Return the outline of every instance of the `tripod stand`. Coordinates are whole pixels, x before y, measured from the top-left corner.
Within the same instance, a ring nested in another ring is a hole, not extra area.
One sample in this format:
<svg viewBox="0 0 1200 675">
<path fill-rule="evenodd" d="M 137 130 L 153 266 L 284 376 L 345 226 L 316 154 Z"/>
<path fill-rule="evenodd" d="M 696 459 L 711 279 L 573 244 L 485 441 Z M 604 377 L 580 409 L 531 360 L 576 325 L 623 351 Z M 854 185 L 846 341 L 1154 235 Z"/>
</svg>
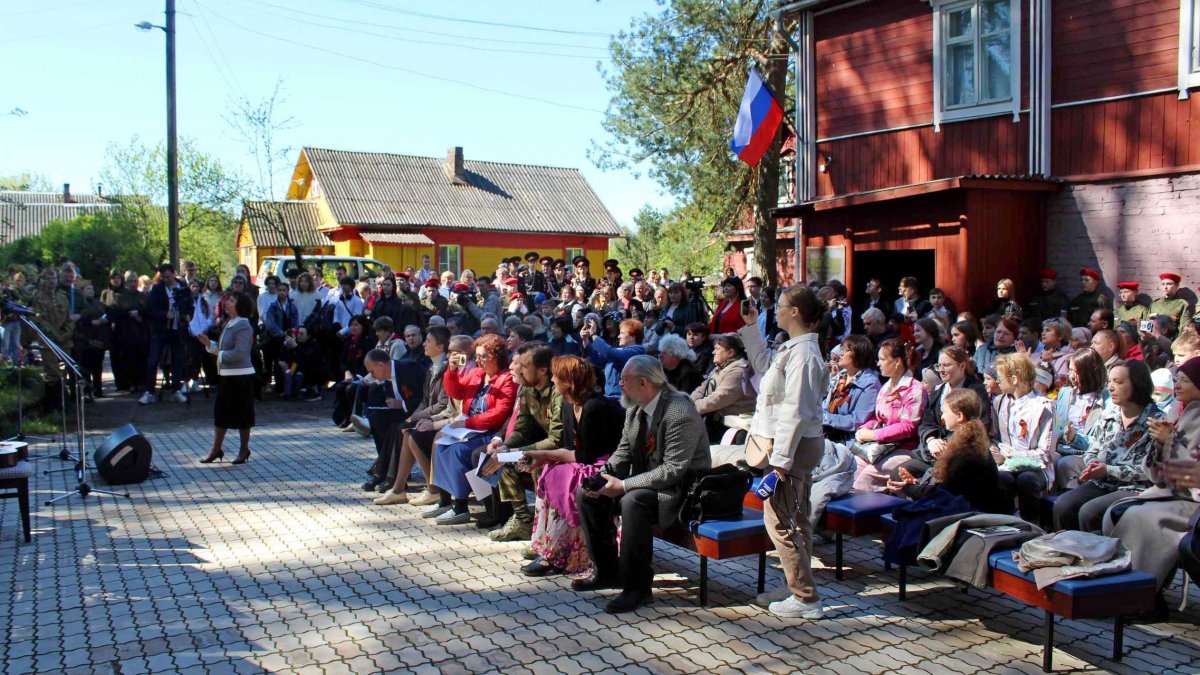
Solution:
<svg viewBox="0 0 1200 675">
<path fill-rule="evenodd" d="M 16 399 L 17 415 L 17 433 L 13 436 L 3 440 L 5 441 L 34 442 L 53 442 L 53 438 L 24 434 L 24 428 L 23 405 L 23 379 L 22 366 L 19 364 L 14 364 L 14 373 L 17 380 L 17 395 Z M 65 440 L 61 452 L 66 453 Z"/>
<path fill-rule="evenodd" d="M 76 456 L 69 453 L 65 446 L 59 456 L 66 461 L 74 461 L 74 467 L 44 471 L 44 475 L 64 471 L 76 471 L 77 488 L 44 502 L 48 506 L 72 496 L 77 495 L 84 499 L 91 494 L 98 494 L 129 497 L 128 493 L 120 493 L 92 488 L 86 480 L 87 466 L 87 456 L 85 450 L 84 375 L 78 364 L 58 345 L 47 337 L 43 331 L 26 316 L 21 316 L 20 321 L 32 330 L 39 338 L 43 345 L 55 355 L 73 378 L 75 386 Z M 67 414 L 65 403 L 63 409 L 63 435 L 65 443 Z M 62 390 L 65 402 L 65 386 Z"/>
</svg>

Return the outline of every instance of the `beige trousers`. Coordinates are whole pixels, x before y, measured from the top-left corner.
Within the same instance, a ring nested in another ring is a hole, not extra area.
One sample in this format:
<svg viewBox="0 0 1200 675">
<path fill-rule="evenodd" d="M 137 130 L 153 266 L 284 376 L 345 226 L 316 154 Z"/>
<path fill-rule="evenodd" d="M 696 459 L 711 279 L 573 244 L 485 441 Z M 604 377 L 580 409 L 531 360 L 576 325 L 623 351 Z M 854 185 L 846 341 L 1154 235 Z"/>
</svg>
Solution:
<svg viewBox="0 0 1200 675">
<path fill-rule="evenodd" d="M 779 482 L 774 492 L 764 505 L 764 521 L 768 534 L 776 549 L 790 590 L 799 600 L 807 603 L 816 602 L 819 598 L 811 566 L 812 544 L 812 527 L 810 521 L 810 494 L 812 483 L 812 471 L 819 463 L 823 455 L 824 441 L 823 437 L 802 438 L 796 451 L 792 468 L 786 479 Z"/>
</svg>

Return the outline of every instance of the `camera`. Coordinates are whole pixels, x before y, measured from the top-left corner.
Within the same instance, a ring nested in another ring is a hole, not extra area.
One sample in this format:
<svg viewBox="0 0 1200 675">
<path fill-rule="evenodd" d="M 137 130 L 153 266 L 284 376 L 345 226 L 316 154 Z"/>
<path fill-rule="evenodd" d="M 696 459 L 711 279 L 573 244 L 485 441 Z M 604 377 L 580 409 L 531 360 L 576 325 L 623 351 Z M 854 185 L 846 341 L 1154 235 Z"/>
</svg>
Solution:
<svg viewBox="0 0 1200 675">
<path fill-rule="evenodd" d="M 685 282 L 685 286 L 693 296 L 703 293 L 705 288 L 704 282 L 702 278 L 693 278 Z"/>
<path fill-rule="evenodd" d="M 1139 322 L 1138 330 L 1142 332 L 1148 333 L 1153 332 L 1154 322 L 1149 320 L 1144 320 Z"/>
<path fill-rule="evenodd" d="M 602 474 L 598 473 L 584 479 L 581 484 L 584 489 L 589 492 L 595 492 L 604 487 L 608 481 Z"/>
</svg>

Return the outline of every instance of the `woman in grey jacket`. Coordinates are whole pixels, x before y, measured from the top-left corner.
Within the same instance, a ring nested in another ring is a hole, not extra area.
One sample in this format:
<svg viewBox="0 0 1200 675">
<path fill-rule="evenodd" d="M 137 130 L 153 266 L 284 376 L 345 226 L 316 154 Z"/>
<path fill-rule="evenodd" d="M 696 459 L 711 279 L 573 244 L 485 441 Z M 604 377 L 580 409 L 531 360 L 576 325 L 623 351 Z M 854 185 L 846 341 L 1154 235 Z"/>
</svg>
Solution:
<svg viewBox="0 0 1200 675">
<path fill-rule="evenodd" d="M 212 447 L 201 463 L 210 463 L 224 457 L 222 446 L 228 428 L 239 429 L 240 443 L 239 453 L 232 464 L 244 464 L 250 457 L 249 441 L 251 429 L 254 425 L 254 392 L 256 376 L 251 361 L 254 333 L 248 319 L 255 309 L 253 300 L 246 294 L 239 293 L 226 296 L 223 307 L 227 320 L 217 344 L 203 334 L 196 336 L 209 352 L 216 355 L 220 380 L 214 407 L 215 436 Z"/>
</svg>

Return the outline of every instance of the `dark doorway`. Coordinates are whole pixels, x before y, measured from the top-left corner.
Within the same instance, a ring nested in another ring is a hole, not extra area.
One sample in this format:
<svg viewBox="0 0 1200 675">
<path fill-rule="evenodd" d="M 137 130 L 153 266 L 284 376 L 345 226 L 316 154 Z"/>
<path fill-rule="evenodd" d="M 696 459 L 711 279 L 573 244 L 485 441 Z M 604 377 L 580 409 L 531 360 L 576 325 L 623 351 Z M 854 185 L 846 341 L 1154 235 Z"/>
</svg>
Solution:
<svg viewBox="0 0 1200 675">
<path fill-rule="evenodd" d="M 857 251 L 853 254 L 854 298 L 861 304 L 865 286 L 870 279 L 877 278 L 882 282 L 883 296 L 892 301 L 897 297 L 900 280 L 907 276 L 917 277 L 921 296 L 926 298 L 930 289 L 934 287 L 935 277 L 935 251 L 927 250 Z"/>
</svg>

